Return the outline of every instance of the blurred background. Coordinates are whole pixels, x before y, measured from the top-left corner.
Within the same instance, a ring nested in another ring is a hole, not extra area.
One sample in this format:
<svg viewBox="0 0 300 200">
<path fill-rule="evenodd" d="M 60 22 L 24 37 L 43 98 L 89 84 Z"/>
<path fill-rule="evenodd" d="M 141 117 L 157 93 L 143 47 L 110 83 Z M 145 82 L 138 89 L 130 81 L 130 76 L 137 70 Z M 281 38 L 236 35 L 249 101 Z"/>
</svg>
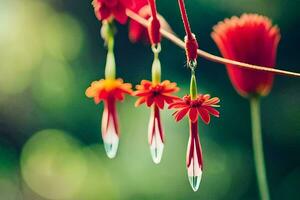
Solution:
<svg viewBox="0 0 300 200">
<path fill-rule="evenodd" d="M 128 97 L 124 103 L 118 105 L 122 135 L 117 158 L 111 161 L 106 157 L 100 134 L 100 121 L 103 107 L 86 98 L 84 93 L 90 82 L 103 77 L 106 52 L 99 33 L 101 24 L 96 20 L 90 1 L 56 0 L 0 0 L 0 173 L 0 200 L 33 200 L 56 199 L 64 200 L 157 199 L 252 200 L 258 198 L 252 152 L 249 112 L 248 102 L 237 95 L 230 83 L 224 66 L 199 59 L 199 68 L 197 72 L 199 91 L 221 97 L 221 119 L 212 119 L 210 126 L 200 125 L 200 134 L 204 157 L 205 167 L 199 192 L 193 193 L 188 181 L 185 166 L 185 156 L 188 137 L 188 126 L 187 119 L 175 124 L 168 110 L 163 111 L 163 120 L 166 136 L 165 152 L 160 165 L 153 165 L 147 141 L 147 129 L 149 110 L 144 106 L 134 108 L 134 98 Z M 271 94 L 262 100 L 262 117 L 266 164 L 272 199 L 300 199 L 300 109 L 299 105 L 300 93 L 300 81 L 295 78 L 277 76 Z M 281 28 L 282 38 L 278 53 L 278 65 L 281 69 L 299 71 L 299 37 L 300 1 L 270 0 L 188 0 L 186 5 L 194 33 L 197 35 L 201 48 L 215 54 L 220 54 L 210 37 L 212 26 L 224 18 L 247 12 L 256 12 L 270 17 Z M 150 79 L 151 62 L 153 58 L 149 46 L 142 44 L 132 44 L 128 39 L 128 26 L 118 26 L 115 50 L 118 76 L 135 85 L 142 79 Z M 189 71 L 185 67 L 185 52 L 164 39 L 161 57 L 163 78 L 177 82 L 181 88 L 180 95 L 188 93 Z M 184 33 L 176 0 L 157 0 L 158 10 L 167 20 L 175 32 L 182 38 Z"/>
</svg>

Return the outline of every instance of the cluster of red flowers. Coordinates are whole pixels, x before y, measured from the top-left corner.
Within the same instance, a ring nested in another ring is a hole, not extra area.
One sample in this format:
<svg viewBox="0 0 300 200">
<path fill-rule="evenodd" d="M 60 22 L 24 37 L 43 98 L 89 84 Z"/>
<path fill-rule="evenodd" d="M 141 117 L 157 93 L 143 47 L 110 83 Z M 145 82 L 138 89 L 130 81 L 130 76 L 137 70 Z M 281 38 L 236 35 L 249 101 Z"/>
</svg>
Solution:
<svg viewBox="0 0 300 200">
<path fill-rule="evenodd" d="M 92 82 L 91 86 L 86 91 L 86 96 L 94 99 L 96 105 L 104 100 L 104 108 L 102 120 L 102 135 L 105 147 L 108 157 L 112 158 L 116 156 L 118 146 L 119 138 L 118 120 L 116 108 L 116 102 L 124 100 L 125 94 L 136 96 L 138 98 L 135 104 L 137 106 L 144 104 L 151 108 L 151 113 L 148 131 L 148 139 L 150 146 L 152 156 L 155 163 L 159 163 L 164 145 L 164 133 L 160 116 L 160 111 L 168 104 L 168 109 L 175 109 L 173 116 L 177 122 L 188 116 L 190 127 L 190 134 L 186 161 L 189 179 L 193 189 L 196 191 L 199 186 L 202 174 L 203 166 L 202 151 L 198 131 L 198 119 L 200 119 L 206 124 L 210 123 L 211 115 L 219 118 L 220 114 L 217 108 L 220 101 L 219 97 L 212 97 L 208 94 L 197 94 L 196 86 L 191 89 L 192 93 L 181 98 L 173 95 L 180 90 L 175 83 L 168 80 L 160 82 L 160 65 L 159 63 L 158 80 L 153 81 L 142 80 L 140 85 L 136 85 L 136 91 L 132 91 L 132 86 L 128 83 L 123 83 L 122 79 L 107 78 Z M 275 66 L 276 51 L 280 38 L 278 27 L 273 27 L 271 21 L 265 17 L 253 14 L 245 14 L 239 18 L 235 17 L 228 19 L 214 27 L 212 37 L 225 58 L 271 67 Z M 93 0 L 93 4 L 96 16 L 100 21 L 105 20 L 110 22 L 114 19 L 122 24 L 126 23 L 127 20 L 126 9 L 129 9 L 146 19 L 153 20 L 153 13 L 156 13 L 158 18 L 158 27 L 171 31 L 170 27 L 161 15 L 157 14 L 154 1 L 149 5 L 147 0 L 131 1 L 133 0 Z M 265 95 L 270 91 L 274 76 L 268 73 L 245 70 L 232 65 L 227 65 L 228 74 L 233 85 L 240 94 L 246 97 L 254 95 Z M 189 27 L 186 12 L 182 12 L 183 19 L 187 33 L 187 49 L 188 61 L 196 61 L 198 44 Z M 131 19 L 129 27 L 129 37 L 132 42 L 136 42 L 142 40 L 150 42 L 149 31 L 137 22 Z M 196 79 L 193 72 L 191 83 L 196 84 Z M 181 8 L 184 8 L 183 1 L 179 1 Z M 157 44 L 151 40 L 151 44 Z M 155 58 L 158 59 L 158 52 Z"/>
</svg>

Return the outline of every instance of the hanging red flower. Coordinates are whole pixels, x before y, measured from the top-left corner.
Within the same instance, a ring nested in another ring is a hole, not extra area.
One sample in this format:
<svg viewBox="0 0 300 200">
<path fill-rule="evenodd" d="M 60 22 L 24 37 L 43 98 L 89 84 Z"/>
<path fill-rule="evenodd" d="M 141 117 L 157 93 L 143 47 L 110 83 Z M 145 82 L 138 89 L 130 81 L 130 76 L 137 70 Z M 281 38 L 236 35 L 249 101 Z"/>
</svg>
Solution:
<svg viewBox="0 0 300 200">
<path fill-rule="evenodd" d="M 119 133 L 118 118 L 116 110 L 116 101 L 120 101 L 124 100 L 125 94 L 132 94 L 131 84 L 127 83 L 123 83 L 123 79 L 100 79 L 102 80 L 92 82 L 91 86 L 87 88 L 86 92 L 86 96 L 90 98 L 94 98 L 95 103 L 97 104 L 104 100 L 104 109 L 102 119 L 102 136 L 106 152 L 109 158 L 115 158 L 117 150 L 119 141 Z"/>
<path fill-rule="evenodd" d="M 164 144 L 164 134 L 161 122 L 160 115 L 160 109 L 163 109 L 165 103 L 169 104 L 178 99 L 178 97 L 171 95 L 179 90 L 175 83 L 171 83 L 170 81 L 166 80 L 160 83 L 153 83 L 147 80 L 142 80 L 140 85 L 136 86 L 137 91 L 133 94 L 139 98 L 134 105 L 138 106 L 144 103 L 149 107 L 152 107 L 152 109 L 148 129 L 148 141 L 150 145 L 150 148 L 153 160 L 157 165 L 160 161 L 162 156 Z"/>
<path fill-rule="evenodd" d="M 143 41 L 147 43 L 151 42 L 150 41 L 147 29 L 139 23 L 134 20 L 130 20 L 129 27 L 129 38 L 132 42 L 136 43 L 135 42 Z M 148 20 L 151 16 L 151 10 L 147 0 L 140 0 L 135 2 L 135 5 L 132 10 L 138 14 L 145 19 L 147 19 Z M 161 27 L 166 30 L 170 32 L 172 32 L 172 31 L 169 24 L 167 22 L 162 16 L 158 14 L 158 17 Z"/>
<path fill-rule="evenodd" d="M 134 5 L 132 0 L 93 0 L 92 4 L 94 7 L 95 14 L 99 21 L 105 20 L 111 17 L 114 17 L 119 23 L 124 24 L 127 22 L 126 8 L 130 8 Z"/>
<path fill-rule="evenodd" d="M 212 35 L 213 39 L 219 48 L 222 54 L 225 58 L 262 66 L 275 67 L 277 49 L 280 38 L 280 32 L 277 26 L 273 26 L 271 21 L 266 17 L 255 14 L 245 14 L 240 17 L 232 17 L 231 19 L 227 19 L 215 26 Z M 243 96 L 258 95 L 267 95 L 272 87 L 273 79 L 273 74 L 265 72 L 244 69 L 228 64 L 227 69 L 231 81 L 236 90 Z"/>
<path fill-rule="evenodd" d="M 217 117 L 219 117 L 219 111 L 216 110 L 215 107 L 219 107 L 218 103 L 220 102 L 219 98 L 215 97 L 211 99 L 209 94 L 202 95 L 204 94 L 198 94 L 196 99 L 191 99 L 191 96 L 189 95 L 184 96 L 183 98 L 169 105 L 169 109 L 178 109 L 173 114 L 176 121 L 180 121 L 184 116 L 188 115 L 189 117 L 190 130 L 186 158 L 186 163 L 189 180 L 193 190 L 197 191 L 199 187 L 202 175 L 203 169 L 203 163 L 202 152 L 198 130 L 198 115 L 204 123 L 208 124 L 210 121 L 210 115 Z"/>
<path fill-rule="evenodd" d="M 220 105 L 216 105 L 221 101 L 216 97 L 212 98 L 211 99 L 209 94 L 199 94 L 195 100 L 191 99 L 190 95 L 186 95 L 181 99 L 169 105 L 169 109 L 178 109 L 173 114 L 175 118 L 176 121 L 180 121 L 187 113 L 190 119 L 193 123 L 197 121 L 198 120 L 198 116 L 201 116 L 200 117 L 204 123 L 209 124 L 210 120 L 210 115 L 212 115 L 216 117 L 219 117 L 219 112 L 214 108 L 219 106 Z"/>
</svg>

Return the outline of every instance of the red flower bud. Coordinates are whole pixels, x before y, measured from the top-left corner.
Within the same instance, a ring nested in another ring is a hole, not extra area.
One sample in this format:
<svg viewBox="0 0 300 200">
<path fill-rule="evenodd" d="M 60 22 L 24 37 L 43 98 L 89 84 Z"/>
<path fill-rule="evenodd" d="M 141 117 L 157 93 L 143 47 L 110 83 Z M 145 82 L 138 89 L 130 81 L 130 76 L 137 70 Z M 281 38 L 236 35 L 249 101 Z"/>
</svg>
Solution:
<svg viewBox="0 0 300 200">
<path fill-rule="evenodd" d="M 133 42 L 143 41 L 149 43 L 150 41 L 148 33 L 146 28 L 139 23 L 133 20 L 130 20 L 129 29 L 129 39 Z M 138 1 L 133 9 L 133 11 L 140 15 L 142 17 L 148 20 L 151 16 L 151 10 L 147 0 L 142 0 Z M 158 17 L 160 24 L 160 26 L 164 29 L 170 32 L 172 32 L 172 31 L 169 25 L 165 19 L 160 15 L 158 14 L 157 18 Z M 153 41 L 158 41 L 158 36 L 155 36 L 155 38 L 153 38 Z M 157 34 L 155 35 L 159 35 L 161 34 Z M 151 25 L 154 26 L 156 25 Z"/>
<path fill-rule="evenodd" d="M 213 39 L 222 53 L 223 57 L 238 61 L 252 64 L 265 66 L 270 68 L 275 66 L 277 49 L 280 38 L 280 33 L 278 27 L 272 25 L 271 21 L 266 17 L 255 14 L 243 14 L 240 18 L 234 17 L 227 19 L 215 26 L 212 35 Z M 231 82 L 235 88 L 242 96 L 261 95 L 263 96 L 268 94 L 272 86 L 273 80 L 273 74 L 269 73 L 245 69 L 242 69 L 236 66 L 228 64 L 227 69 Z"/>
</svg>

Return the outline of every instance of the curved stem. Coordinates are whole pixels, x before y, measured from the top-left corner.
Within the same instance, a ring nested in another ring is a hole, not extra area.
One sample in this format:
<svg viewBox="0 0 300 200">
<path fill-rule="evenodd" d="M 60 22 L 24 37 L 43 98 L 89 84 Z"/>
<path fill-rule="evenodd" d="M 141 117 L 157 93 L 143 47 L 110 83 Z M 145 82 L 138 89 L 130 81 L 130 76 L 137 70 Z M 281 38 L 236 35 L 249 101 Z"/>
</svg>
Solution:
<svg viewBox="0 0 300 200">
<path fill-rule="evenodd" d="M 180 9 L 181 15 L 185 30 L 186 34 L 188 39 L 192 39 L 193 38 L 192 33 L 189 22 L 186 11 L 185 7 L 184 0 L 178 0 L 179 7 Z"/>
<path fill-rule="evenodd" d="M 214 55 L 200 49 L 198 49 L 197 52 L 198 55 L 210 61 L 222 64 L 232 64 L 233 66 L 242 68 L 247 69 L 259 71 L 263 71 L 275 74 L 288 76 L 295 77 L 299 77 L 300 79 L 300 73 L 287 71 L 285 70 L 276 69 L 263 66 L 249 64 L 228 59 Z M 185 49 L 185 42 L 180 39 L 172 33 L 160 27 L 160 31 L 163 36 L 172 42 L 176 45 L 184 49 Z M 148 21 L 144 19 L 144 18 L 132 11 L 128 9 L 127 8 L 126 12 L 128 16 L 129 17 L 142 25 L 147 28 L 149 25 Z"/>
<path fill-rule="evenodd" d="M 263 150 L 263 146 L 261 129 L 260 114 L 260 105 L 259 98 L 257 97 L 252 97 L 250 100 L 251 113 L 252 129 L 252 136 L 254 155 L 255 165 L 258 184 L 261 200 L 268 200 L 270 199 L 268 186 L 266 174 L 264 157 Z"/>
</svg>

